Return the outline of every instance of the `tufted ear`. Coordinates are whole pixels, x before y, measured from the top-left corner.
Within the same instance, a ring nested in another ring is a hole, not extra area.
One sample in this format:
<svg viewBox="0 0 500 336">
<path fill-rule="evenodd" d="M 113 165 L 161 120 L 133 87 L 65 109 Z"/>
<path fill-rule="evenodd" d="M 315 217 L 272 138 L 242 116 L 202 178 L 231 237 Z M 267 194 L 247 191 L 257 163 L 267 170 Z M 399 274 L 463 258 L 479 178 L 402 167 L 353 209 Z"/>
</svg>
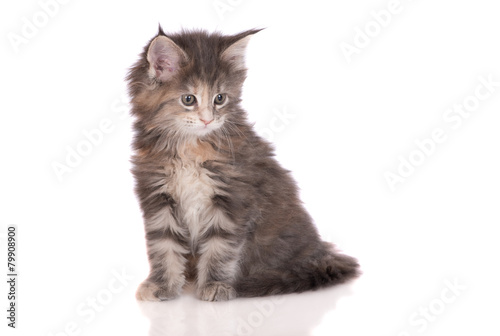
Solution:
<svg viewBox="0 0 500 336">
<path fill-rule="evenodd" d="M 245 51 L 251 36 L 252 35 L 260 31 L 262 29 L 253 29 L 241 33 L 236 35 L 232 37 L 233 42 L 222 52 L 221 57 L 224 60 L 228 62 L 233 66 L 235 70 L 242 70 L 246 69 L 245 64 Z"/>
<path fill-rule="evenodd" d="M 149 75 L 159 81 L 164 82 L 168 81 L 175 76 L 178 71 L 187 60 L 187 56 L 183 50 L 179 47 L 169 38 L 163 35 L 158 35 L 151 43 L 148 49 L 147 55 L 147 59 L 150 65 L 149 71 Z"/>
</svg>

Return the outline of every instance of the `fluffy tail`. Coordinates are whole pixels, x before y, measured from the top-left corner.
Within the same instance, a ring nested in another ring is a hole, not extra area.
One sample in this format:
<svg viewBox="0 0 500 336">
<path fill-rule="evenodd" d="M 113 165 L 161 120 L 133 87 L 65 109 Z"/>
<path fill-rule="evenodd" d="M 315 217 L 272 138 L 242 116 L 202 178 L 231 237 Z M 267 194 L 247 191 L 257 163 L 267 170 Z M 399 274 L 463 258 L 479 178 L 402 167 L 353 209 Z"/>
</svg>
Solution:
<svg viewBox="0 0 500 336">
<path fill-rule="evenodd" d="M 310 261 L 297 265 L 290 265 L 288 269 L 272 270 L 262 270 L 243 277 L 236 284 L 237 295 L 241 297 L 251 297 L 292 293 L 297 293 L 331 286 L 343 283 L 360 276 L 359 265 L 356 259 L 352 257 L 334 252 L 333 251 L 319 260 Z"/>
</svg>

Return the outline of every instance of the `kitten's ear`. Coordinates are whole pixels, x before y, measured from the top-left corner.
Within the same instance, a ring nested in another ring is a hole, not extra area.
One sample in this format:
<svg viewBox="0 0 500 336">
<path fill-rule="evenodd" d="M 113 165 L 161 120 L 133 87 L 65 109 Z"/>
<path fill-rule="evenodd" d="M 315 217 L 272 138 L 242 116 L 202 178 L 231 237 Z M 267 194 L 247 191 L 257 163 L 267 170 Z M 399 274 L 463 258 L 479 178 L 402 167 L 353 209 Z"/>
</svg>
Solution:
<svg viewBox="0 0 500 336">
<path fill-rule="evenodd" d="M 251 36 L 263 29 L 251 29 L 253 30 L 246 31 L 232 37 L 234 41 L 222 52 L 221 57 L 223 60 L 229 62 L 233 66 L 235 70 L 242 70 L 246 69 L 245 64 L 245 51 Z"/>
<path fill-rule="evenodd" d="M 179 70 L 187 60 L 187 56 L 183 50 L 179 47 L 169 38 L 163 35 L 158 35 L 151 43 L 148 49 L 147 55 L 147 59 L 150 65 L 149 74 L 151 77 L 163 82 L 170 80 Z"/>
</svg>

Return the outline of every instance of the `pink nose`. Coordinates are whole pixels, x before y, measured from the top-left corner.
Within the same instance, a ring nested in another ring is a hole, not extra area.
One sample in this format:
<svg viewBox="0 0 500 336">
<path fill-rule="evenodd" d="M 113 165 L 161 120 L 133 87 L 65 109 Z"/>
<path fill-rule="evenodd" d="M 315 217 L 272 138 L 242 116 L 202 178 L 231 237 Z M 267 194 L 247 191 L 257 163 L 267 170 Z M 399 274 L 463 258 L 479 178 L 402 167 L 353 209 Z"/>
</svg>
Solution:
<svg viewBox="0 0 500 336">
<path fill-rule="evenodd" d="M 200 118 L 201 121 L 206 125 L 210 124 L 213 120 L 214 119 L 207 121 L 205 120 Z"/>
</svg>

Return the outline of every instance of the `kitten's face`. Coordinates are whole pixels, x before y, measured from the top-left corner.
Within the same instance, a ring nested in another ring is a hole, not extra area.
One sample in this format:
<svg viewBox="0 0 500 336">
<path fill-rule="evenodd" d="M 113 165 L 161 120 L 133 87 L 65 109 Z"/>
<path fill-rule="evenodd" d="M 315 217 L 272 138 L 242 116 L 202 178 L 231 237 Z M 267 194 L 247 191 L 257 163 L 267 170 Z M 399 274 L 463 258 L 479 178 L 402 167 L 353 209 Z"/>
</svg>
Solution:
<svg viewBox="0 0 500 336">
<path fill-rule="evenodd" d="M 218 90 L 207 83 L 200 82 L 194 85 L 187 85 L 187 90 L 178 97 L 176 110 L 179 111 L 174 116 L 175 127 L 182 133 L 201 137 L 220 129 L 224 124 L 227 111 L 227 105 L 231 99 L 229 94 L 223 90 Z"/>
<path fill-rule="evenodd" d="M 257 31 L 253 30 L 232 36 L 225 36 L 200 32 L 184 32 L 166 37 L 161 30 L 147 47 L 143 58 L 132 70 L 129 76 L 131 91 L 135 107 L 133 113 L 137 114 L 148 131 L 158 130 L 178 139 L 201 138 L 211 134 L 221 133 L 235 121 L 241 94 L 241 89 L 246 73 L 244 62 L 244 52 L 250 36 Z"/>
</svg>

